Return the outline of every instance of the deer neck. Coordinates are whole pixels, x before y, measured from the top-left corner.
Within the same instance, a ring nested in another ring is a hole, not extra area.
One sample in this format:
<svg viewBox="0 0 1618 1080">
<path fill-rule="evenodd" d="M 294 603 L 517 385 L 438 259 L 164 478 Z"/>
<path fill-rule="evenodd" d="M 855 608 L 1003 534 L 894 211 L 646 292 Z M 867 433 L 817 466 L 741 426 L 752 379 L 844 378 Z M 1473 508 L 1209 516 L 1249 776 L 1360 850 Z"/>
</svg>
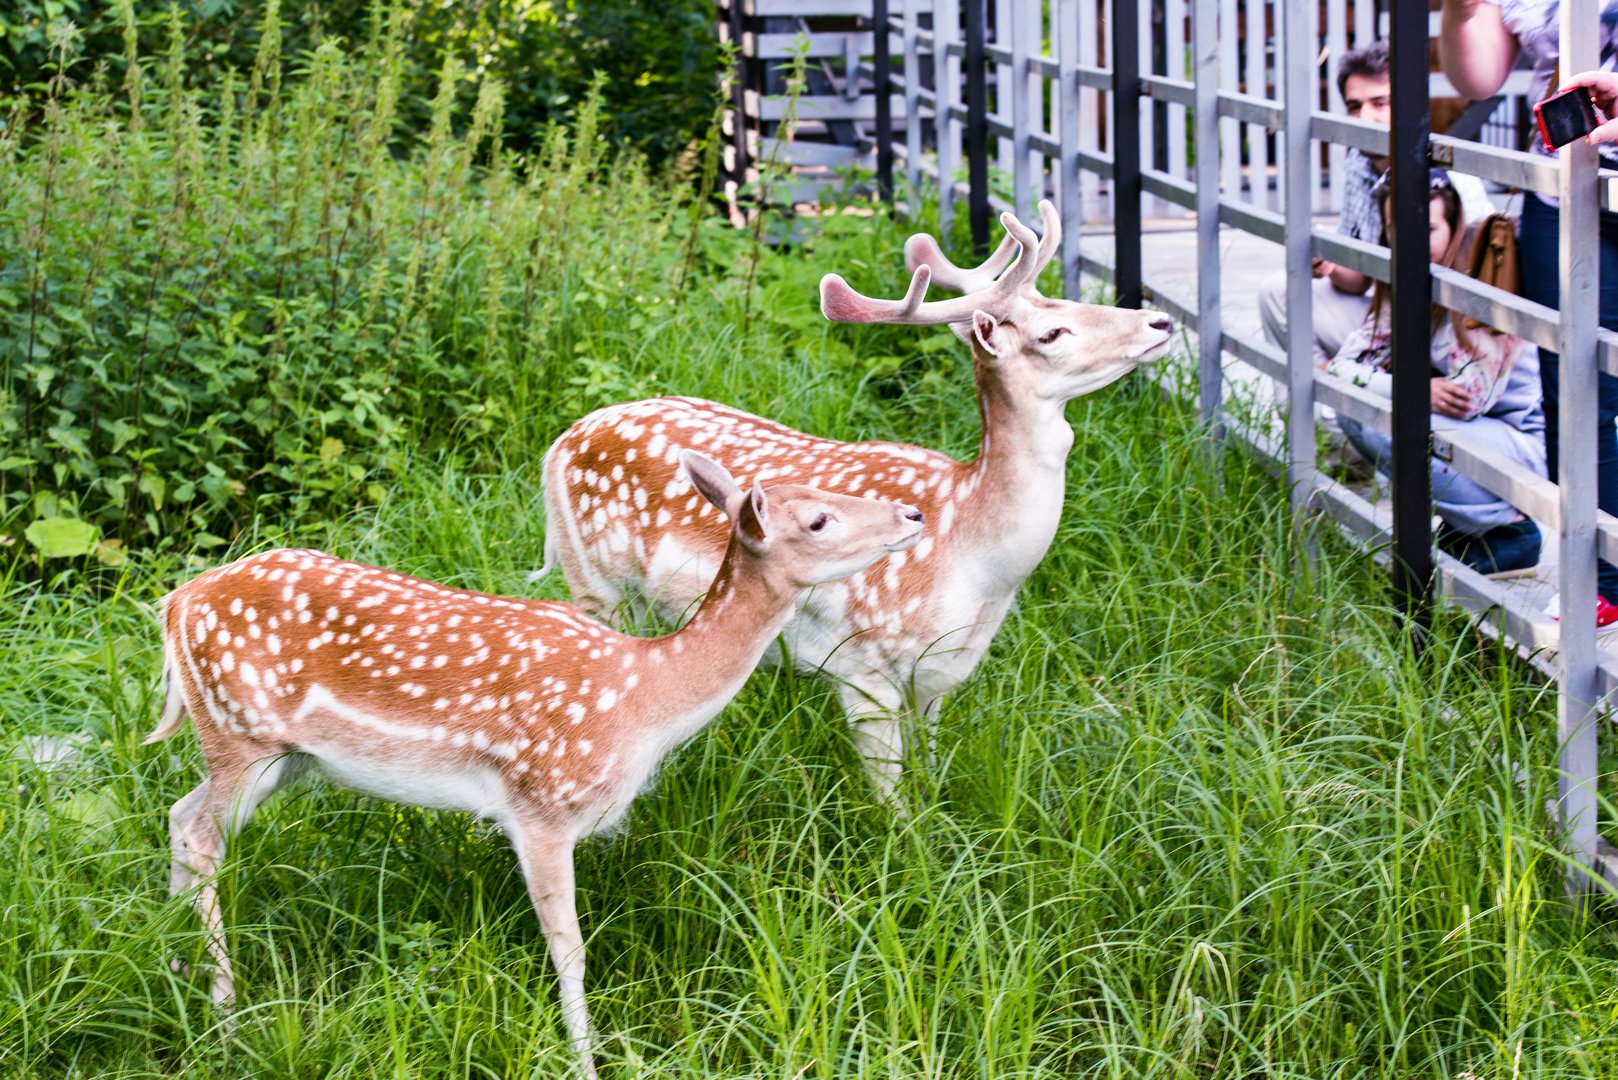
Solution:
<svg viewBox="0 0 1618 1080">
<path fill-rule="evenodd" d="M 1073 431 L 1065 419 L 1062 400 L 1043 397 L 1032 388 L 977 361 L 977 383 L 982 429 L 979 455 L 969 468 L 974 498 L 1001 507 L 1011 498 L 1019 503 L 1040 504 L 1054 500 L 1058 514 L 1065 489 L 1066 461 L 1073 442 Z"/>
<path fill-rule="evenodd" d="M 966 577 L 983 582 L 993 592 L 1013 590 L 1042 561 L 1059 525 L 1065 494 L 1066 461 L 1074 435 L 1063 414 L 1063 401 L 1045 398 L 1028 386 L 1009 381 L 979 359 L 976 369 L 982 432 L 979 457 L 965 467 L 947 515 L 954 547 L 975 569 Z"/>
<path fill-rule="evenodd" d="M 678 632 L 646 643 L 649 649 L 658 650 L 672 662 L 660 666 L 664 683 L 657 695 L 661 710 L 678 726 L 696 725 L 676 735 L 683 739 L 703 727 L 743 684 L 793 614 L 799 591 L 770 575 L 759 558 L 742 549 L 733 538 L 719 570 L 696 612 Z M 711 701 L 714 707 L 697 721 L 691 720 Z"/>
</svg>

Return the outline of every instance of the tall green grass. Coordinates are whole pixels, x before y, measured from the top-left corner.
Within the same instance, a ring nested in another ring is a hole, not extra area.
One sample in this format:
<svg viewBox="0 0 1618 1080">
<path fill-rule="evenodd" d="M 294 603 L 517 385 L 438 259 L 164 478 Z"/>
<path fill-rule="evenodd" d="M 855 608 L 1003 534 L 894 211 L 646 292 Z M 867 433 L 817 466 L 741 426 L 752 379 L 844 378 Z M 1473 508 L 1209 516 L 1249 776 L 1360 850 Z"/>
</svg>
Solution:
<svg viewBox="0 0 1618 1080">
<path fill-rule="evenodd" d="M 714 726 L 675 757 L 617 835 L 582 848 L 579 868 L 591 1001 L 612 1075 L 986 1077 L 1618 1076 L 1618 936 L 1564 904 L 1564 865 L 1547 832 L 1556 751 L 1553 699 L 1458 619 L 1441 614 L 1426 662 L 1408 657 L 1373 568 L 1311 522 L 1299 533 L 1273 480 L 1236 455 L 1208 466 L 1203 433 L 1139 378 L 1069 407 L 1078 432 L 1063 530 L 979 673 L 945 704 L 932 761 L 916 763 L 907 784 L 915 812 L 898 821 L 872 802 L 828 687 L 781 671 L 761 671 Z M 165 810 L 200 774 L 193 741 L 138 747 L 153 722 L 157 640 L 149 603 L 181 570 L 172 558 L 134 559 L 114 595 L 10 584 L 0 628 L 0 701 L 8 737 L 87 733 L 80 760 L 55 772 L 13 759 L 0 770 L 0 829 L 11 874 L 0 875 L 0 1071 L 7 1075 L 563 1076 L 568 1068 L 552 974 L 513 858 L 501 836 L 461 816 L 393 807 L 312 785 L 272 803 L 229 853 L 223 889 L 244 1008 L 232 1034 L 207 1003 L 201 933 L 187 905 L 166 900 Z M 535 460 L 476 474 L 421 457 L 378 507 L 280 537 L 482 588 L 519 593 L 541 543 Z M 771 402 L 769 384 L 697 348 L 658 358 L 665 376 L 694 390 L 849 434 L 809 395 Z M 929 399 L 925 418 L 878 402 L 869 433 L 964 440 L 973 408 L 962 362 L 952 394 Z M 192 978 L 168 969 L 174 956 L 198 965 Z"/>
<path fill-rule="evenodd" d="M 901 226 L 842 214 L 805 225 L 804 243 L 777 251 L 698 213 L 632 162 L 600 157 L 587 117 L 533 162 L 478 156 L 452 116 L 418 148 L 384 137 L 385 50 L 355 58 L 328 50 L 280 80 L 279 60 L 217 98 L 149 72 L 134 112 L 94 86 L 0 151 L 23 183 L 0 193 L 0 224 L 33 241 L 0 277 L 0 313 L 14 329 L 44 294 L 59 306 L 85 274 L 128 273 L 188 326 L 177 354 L 238 377 L 206 392 L 297 403 L 259 446 L 240 412 L 171 426 L 268 455 L 199 520 L 187 508 L 149 524 L 150 491 L 118 559 L 47 557 L 17 537 L 0 577 L 0 1076 L 548 1077 L 569 1071 L 551 965 L 506 841 L 465 816 L 398 808 L 311 784 L 273 801 L 234 845 L 221 874 L 242 1006 L 232 1031 L 210 1004 L 202 933 L 188 904 L 167 899 L 166 809 L 202 772 L 193 738 L 140 747 L 157 716 L 155 599 L 196 569 L 272 544 L 297 543 L 487 591 L 560 595 L 559 581 L 525 582 L 542 551 L 539 454 L 567 422 L 610 400 L 668 392 L 711 396 L 829 436 L 900 438 L 967 455 L 978 437 L 967 351 L 946 330 L 827 326 L 816 312 L 814 282 L 833 269 L 872 294 L 902 291 Z M 1319 521 L 1294 519 L 1275 480 L 1237 453 L 1211 453 L 1206 432 L 1141 375 L 1068 407 L 1077 433 L 1062 530 L 979 671 L 944 704 L 933 753 L 906 774 L 910 815 L 897 819 L 873 802 L 828 686 L 780 670 L 761 671 L 712 727 L 675 755 L 617 835 L 582 847 L 578 866 L 590 999 L 608 1075 L 746 1077 L 1618 1077 L 1618 936 L 1606 918 L 1564 904 L 1565 866 L 1548 830 L 1556 757 L 1554 701 L 1541 684 L 1452 613 L 1440 613 L 1425 660 L 1408 655 L 1374 567 Z M 290 184 L 302 167 L 311 192 L 376 191 L 375 226 L 394 245 L 332 289 L 318 201 L 260 200 L 281 216 L 237 284 L 256 297 L 288 266 L 282 300 L 248 307 L 258 329 L 217 353 L 235 316 L 187 308 L 181 270 L 217 258 L 229 179 Z M 35 425 L 29 464 L 5 466 L 13 536 L 38 515 L 79 513 L 116 537 L 124 507 Z M 11 409 L 78 403 L 27 349 L 7 361 Z M 67 323 L 78 356 L 136 368 L 119 308 L 104 322 Z M 346 433 L 376 371 L 386 372 L 388 436 Z M 333 163 L 369 144 L 376 173 L 322 172 L 294 154 L 301 137 Z M 78 185 L 45 231 L 28 231 L 50 176 Z M 206 191 L 160 242 L 176 175 Z M 276 92 L 284 101 L 261 156 L 242 156 Z M 195 134 L 210 166 L 181 174 L 173 152 Z M 98 477 L 133 477 L 133 465 L 90 455 Z M 168 251 L 166 264 L 129 263 L 134 250 Z M 159 309 L 137 289 L 133 326 Z M 170 464 L 210 476 L 204 453 Z"/>
</svg>

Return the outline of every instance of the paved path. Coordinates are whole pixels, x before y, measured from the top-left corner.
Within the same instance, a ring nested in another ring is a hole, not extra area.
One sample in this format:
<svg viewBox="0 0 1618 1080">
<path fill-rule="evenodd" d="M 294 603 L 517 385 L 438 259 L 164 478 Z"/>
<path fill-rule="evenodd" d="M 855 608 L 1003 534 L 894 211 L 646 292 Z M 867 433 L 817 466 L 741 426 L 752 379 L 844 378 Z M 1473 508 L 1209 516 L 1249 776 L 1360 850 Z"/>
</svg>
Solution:
<svg viewBox="0 0 1618 1080">
<path fill-rule="evenodd" d="M 1221 310 L 1226 332 L 1262 340 L 1262 327 L 1258 314 L 1257 297 L 1260 284 L 1283 269 L 1284 251 L 1280 245 L 1233 228 L 1221 228 Z M 1144 276 L 1165 290 L 1194 304 L 1196 294 L 1197 242 L 1194 219 L 1157 219 L 1146 222 L 1143 243 Z M 1501 583 L 1530 610 L 1539 611 L 1555 594 L 1557 550 L 1554 533 L 1541 522 L 1545 540 L 1539 567 L 1533 572 Z M 1277 403 L 1275 384 L 1244 363 L 1228 358 L 1224 367 L 1229 390 L 1248 393 L 1257 402 Z M 1112 255 L 1111 232 L 1086 233 L 1082 242 L 1086 251 L 1111 262 Z M 1391 515 L 1385 482 L 1379 489 L 1369 485 L 1355 489 Z M 1618 625 L 1602 635 L 1608 645 L 1618 644 Z"/>
</svg>

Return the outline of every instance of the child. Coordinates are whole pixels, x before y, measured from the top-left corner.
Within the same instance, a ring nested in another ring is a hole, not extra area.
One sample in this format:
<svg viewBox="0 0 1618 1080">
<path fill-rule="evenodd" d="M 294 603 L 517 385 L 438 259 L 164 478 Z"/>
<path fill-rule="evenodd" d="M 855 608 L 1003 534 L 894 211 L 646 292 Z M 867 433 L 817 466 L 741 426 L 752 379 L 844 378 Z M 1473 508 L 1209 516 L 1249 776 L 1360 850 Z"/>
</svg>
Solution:
<svg viewBox="0 0 1618 1080">
<path fill-rule="evenodd" d="M 1430 344 L 1432 429 L 1436 432 L 1463 430 L 1482 439 L 1491 450 L 1541 476 L 1547 474 L 1537 350 L 1513 336 L 1468 323 L 1460 316 L 1433 305 Z M 1538 563 L 1542 540 L 1538 527 L 1507 502 L 1437 459 L 1431 460 L 1432 491 L 1443 525 L 1435 538 L 1439 548 L 1482 574 L 1526 569 Z M 1387 285 L 1378 282 L 1366 319 L 1324 369 L 1381 395 L 1391 397 L 1391 334 Z M 1461 201 L 1444 169 L 1432 169 L 1429 182 L 1430 261 L 1446 267 L 1461 268 L 1464 243 Z M 1390 471 L 1391 437 L 1344 417 L 1341 424 L 1350 441 L 1384 473 Z M 1373 193 L 1387 218 L 1392 196 L 1384 180 Z"/>
</svg>

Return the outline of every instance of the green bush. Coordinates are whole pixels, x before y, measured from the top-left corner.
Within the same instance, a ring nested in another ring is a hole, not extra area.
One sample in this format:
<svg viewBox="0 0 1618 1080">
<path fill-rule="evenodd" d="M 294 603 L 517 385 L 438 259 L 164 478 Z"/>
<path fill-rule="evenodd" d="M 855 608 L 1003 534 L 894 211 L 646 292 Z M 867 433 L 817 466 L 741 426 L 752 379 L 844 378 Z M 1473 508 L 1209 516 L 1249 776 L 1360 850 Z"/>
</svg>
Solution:
<svg viewBox="0 0 1618 1080">
<path fill-rule="evenodd" d="M 0 134 L 0 218 L 0 542 L 33 559 L 92 555 L 119 563 L 131 547 L 216 546 L 256 528 L 288 529 L 382 500 L 407 455 L 450 455 L 471 469 L 511 456 L 535 461 L 565 423 L 606 402 L 660 392 L 693 392 L 711 372 L 784 354 L 779 387 L 749 372 L 751 390 L 784 401 L 811 381 L 836 381 L 814 421 L 822 431 L 857 430 L 871 399 L 926 375 L 897 370 L 890 327 L 861 332 L 859 352 L 828 337 L 814 300 L 818 269 L 798 249 L 776 251 L 707 211 L 718 149 L 711 141 L 694 177 L 655 183 L 642 158 L 605 138 L 601 95 L 587 95 L 573 128 L 548 127 L 533 154 L 518 155 L 502 144 L 503 83 L 484 77 L 472 108 L 458 113 L 462 70 L 446 62 L 421 136 L 399 137 L 404 40 L 398 25 L 357 53 L 329 41 L 293 70 L 268 32 L 251 67 L 215 92 L 198 90 L 189 61 L 189 22 L 172 15 L 166 56 L 127 55 L 125 77 L 73 90 L 52 76 L 72 69 L 76 37 L 59 28 L 38 120 Z M 880 287 L 900 289 L 895 229 L 858 216 L 822 224 L 892 278 Z M 680 370 L 645 361 L 679 355 Z"/>
<path fill-rule="evenodd" d="M 324 40 L 333 39 L 351 53 L 366 47 L 393 20 L 401 31 L 399 112 L 405 131 L 426 131 L 445 56 L 463 65 L 455 91 L 463 111 L 470 110 L 480 79 L 498 78 L 508 89 L 502 136 L 507 147 L 537 150 L 547 123 L 572 119 L 585 99 L 594 72 L 603 75 L 601 132 L 611 141 L 634 145 L 656 166 L 672 158 L 701 136 L 708 113 L 718 55 L 710 0 L 518 0 L 514 3 L 480 0 L 445 5 L 411 0 L 336 3 L 307 0 L 245 4 L 230 0 L 186 0 L 176 3 L 135 3 L 141 40 L 162 41 L 171 6 L 184 12 L 188 68 L 194 81 L 211 88 L 221 85 L 228 72 L 252 70 L 265 17 L 279 13 L 282 55 L 306 60 Z M 126 68 L 125 24 L 117 0 L 20 0 L 0 7 L 0 106 L 19 100 L 38 106 L 51 73 L 50 26 L 59 19 L 71 20 L 81 31 L 83 48 L 73 76 L 88 81 L 102 65 L 113 82 L 123 79 Z"/>
<path fill-rule="evenodd" d="M 445 64 L 426 132 L 401 163 L 390 152 L 399 106 L 400 40 L 354 56 L 328 42 L 284 88 L 271 34 L 246 78 L 208 100 L 188 83 L 184 20 L 175 17 L 171 55 L 116 91 L 48 92 L 37 127 L 14 127 L 0 143 L 0 169 L 15 179 L 0 191 L 0 505 L 38 550 L 63 553 L 91 542 L 76 520 L 125 545 L 178 534 L 206 546 L 262 512 L 285 520 L 375 497 L 399 451 L 477 444 L 470 436 L 523 425 L 523 411 L 567 385 L 572 335 L 554 325 L 576 291 L 614 305 L 627 285 L 615 263 L 654 256 L 680 205 L 653 187 L 634 156 L 611 156 L 598 130 L 599 101 L 588 101 L 572 134 L 553 127 L 527 165 L 500 147 L 502 86 L 488 78 L 457 136 L 458 64 Z M 59 33 L 54 51 L 65 67 L 74 43 Z M 589 208 L 595 198 L 607 199 L 611 215 Z"/>
</svg>

